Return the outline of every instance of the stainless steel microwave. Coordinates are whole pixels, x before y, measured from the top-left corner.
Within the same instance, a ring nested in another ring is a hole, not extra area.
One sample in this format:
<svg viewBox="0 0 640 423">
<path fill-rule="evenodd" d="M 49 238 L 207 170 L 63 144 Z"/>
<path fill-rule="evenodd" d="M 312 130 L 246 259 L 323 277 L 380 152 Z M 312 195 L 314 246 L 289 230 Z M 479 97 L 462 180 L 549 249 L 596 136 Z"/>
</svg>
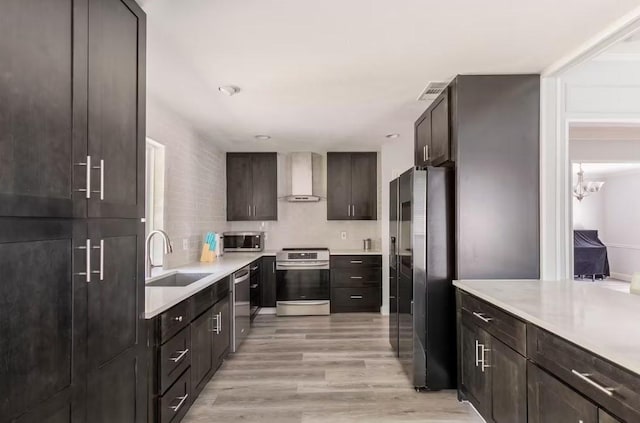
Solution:
<svg viewBox="0 0 640 423">
<path fill-rule="evenodd" d="M 263 251 L 264 247 L 264 232 L 225 232 L 223 235 L 223 246 L 225 252 L 250 252 Z"/>
</svg>

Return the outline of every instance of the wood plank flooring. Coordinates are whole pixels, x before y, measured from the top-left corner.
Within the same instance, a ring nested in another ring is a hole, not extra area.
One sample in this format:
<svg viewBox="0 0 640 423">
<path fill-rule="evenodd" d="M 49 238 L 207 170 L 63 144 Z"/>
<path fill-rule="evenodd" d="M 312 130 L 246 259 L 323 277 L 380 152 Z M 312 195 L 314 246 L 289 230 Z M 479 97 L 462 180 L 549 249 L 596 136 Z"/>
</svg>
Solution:
<svg viewBox="0 0 640 423">
<path fill-rule="evenodd" d="M 378 314 L 358 313 L 307 317 L 278 317 L 271 315 L 259 315 L 254 322 L 251 333 L 237 353 L 231 355 L 200 395 L 183 421 L 187 423 L 219 422 L 224 423 L 346 423 L 361 422 L 372 423 L 411 422 L 452 423 L 483 422 L 467 403 L 458 403 L 455 391 L 416 393 L 392 352 L 388 339 L 388 318 Z"/>
</svg>

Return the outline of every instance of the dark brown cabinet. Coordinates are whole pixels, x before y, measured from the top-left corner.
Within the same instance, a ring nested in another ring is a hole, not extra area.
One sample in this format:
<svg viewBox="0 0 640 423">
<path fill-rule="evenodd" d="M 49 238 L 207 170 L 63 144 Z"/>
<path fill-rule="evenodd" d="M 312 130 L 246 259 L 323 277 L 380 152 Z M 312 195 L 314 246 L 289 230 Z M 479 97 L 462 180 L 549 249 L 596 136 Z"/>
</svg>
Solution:
<svg viewBox="0 0 640 423">
<path fill-rule="evenodd" d="M 150 363 L 148 370 L 150 392 L 148 397 L 149 423 L 179 422 L 220 366 L 229 351 L 231 327 L 230 298 L 230 279 L 226 278 L 206 288 L 161 314 L 147 321 L 147 335 L 149 342 Z"/>
<path fill-rule="evenodd" d="M 327 154 L 327 220 L 377 220 L 377 152 L 359 152 L 353 153 L 331 152 Z"/>
<path fill-rule="evenodd" d="M 382 302 L 382 257 L 378 255 L 371 255 L 355 256 L 350 255 L 346 256 L 331 256 L 331 313 L 356 312 L 379 312 Z"/>
<path fill-rule="evenodd" d="M 598 423 L 598 407 L 574 391 L 534 364 L 528 363 L 529 423 L 581 422 L 586 423 Z"/>
<path fill-rule="evenodd" d="M 0 216 L 41 217 L 79 217 L 135 218 L 144 216 L 145 59 L 145 15 L 133 0 L 55 0 L 42 7 L 41 2 L 11 0 L 0 5 L 0 56 L 13 58 L 0 63 L 0 92 L 4 100 L 0 106 Z"/>
<path fill-rule="evenodd" d="M 226 159 L 227 191 L 227 221 L 254 221 L 277 220 L 278 215 L 277 198 L 277 153 L 227 153 Z"/>
<path fill-rule="evenodd" d="M 462 395 L 470 401 L 487 421 L 498 423 L 527 423 L 527 360 L 524 356 L 502 341 L 512 339 L 510 331 L 502 332 L 499 328 L 515 326 L 507 323 L 509 319 L 518 320 L 510 316 L 493 317 L 498 313 L 488 314 L 478 311 L 480 306 L 485 304 L 464 294 L 458 293 L 459 306 L 458 310 L 460 350 L 460 388 Z"/>
<path fill-rule="evenodd" d="M 261 298 L 261 307 L 276 307 L 276 276 L 275 257 L 271 256 L 264 256 L 262 259 L 262 263 L 261 267 L 262 277 L 260 284 Z"/>
<path fill-rule="evenodd" d="M 451 117 L 449 105 L 449 100 L 450 90 L 448 86 L 433 102 L 415 123 L 415 165 L 419 167 L 430 166 L 439 166 L 452 163 L 454 159 L 452 152 L 452 145 L 450 137 L 450 125 Z"/>
</svg>

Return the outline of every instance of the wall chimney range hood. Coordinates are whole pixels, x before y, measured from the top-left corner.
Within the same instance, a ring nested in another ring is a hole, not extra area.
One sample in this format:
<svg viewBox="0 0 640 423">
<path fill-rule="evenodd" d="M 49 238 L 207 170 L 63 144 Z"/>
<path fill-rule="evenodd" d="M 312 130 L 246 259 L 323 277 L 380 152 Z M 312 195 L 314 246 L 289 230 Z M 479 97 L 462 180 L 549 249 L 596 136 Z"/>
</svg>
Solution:
<svg viewBox="0 0 640 423">
<path fill-rule="evenodd" d="M 302 152 L 298 153 L 289 153 L 289 164 L 290 194 L 285 197 L 288 202 L 318 202 L 321 198 L 320 194 L 321 184 L 322 156 L 318 154 L 309 152 Z"/>
</svg>

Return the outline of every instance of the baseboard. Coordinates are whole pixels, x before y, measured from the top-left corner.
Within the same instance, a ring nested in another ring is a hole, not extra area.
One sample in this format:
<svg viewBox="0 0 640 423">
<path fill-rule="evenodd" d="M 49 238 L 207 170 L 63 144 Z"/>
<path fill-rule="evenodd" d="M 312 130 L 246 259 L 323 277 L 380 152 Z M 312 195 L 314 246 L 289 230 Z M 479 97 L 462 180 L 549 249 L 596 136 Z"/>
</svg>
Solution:
<svg viewBox="0 0 640 423">
<path fill-rule="evenodd" d="M 276 313 L 276 308 L 274 307 L 261 307 L 259 311 L 258 310 L 258 314 L 273 315 L 277 314 Z"/>
<path fill-rule="evenodd" d="M 614 272 L 611 272 L 611 277 L 617 279 L 629 282 L 633 281 L 632 280 L 632 275 Z"/>
</svg>

